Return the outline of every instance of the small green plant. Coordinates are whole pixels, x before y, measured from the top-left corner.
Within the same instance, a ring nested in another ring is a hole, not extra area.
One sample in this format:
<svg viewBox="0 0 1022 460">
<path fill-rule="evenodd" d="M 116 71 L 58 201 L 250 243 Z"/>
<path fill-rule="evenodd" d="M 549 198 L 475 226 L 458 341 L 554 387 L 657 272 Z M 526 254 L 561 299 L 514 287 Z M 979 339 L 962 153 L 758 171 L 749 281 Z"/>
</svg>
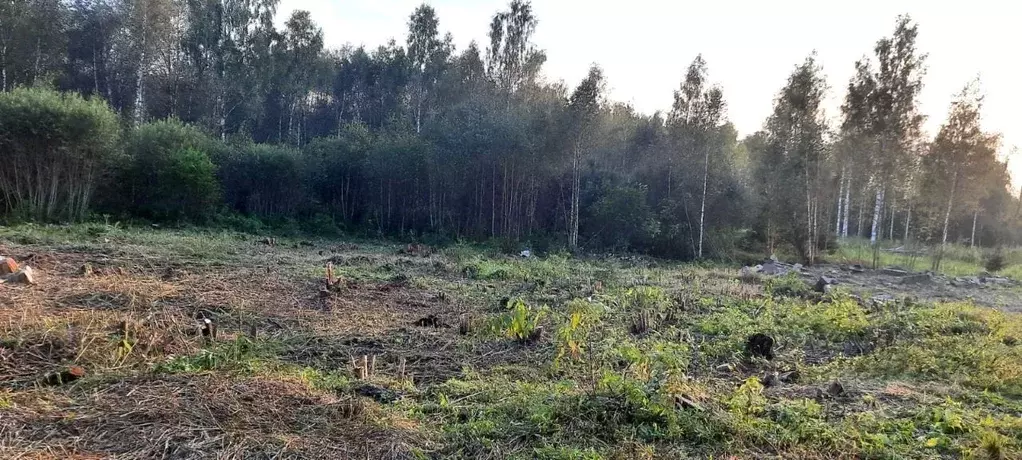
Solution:
<svg viewBox="0 0 1022 460">
<path fill-rule="evenodd" d="M 1007 264 L 1002 250 L 998 247 L 991 253 L 987 257 L 984 263 L 984 266 L 987 271 L 993 273 L 998 272 L 1005 268 Z"/>
<path fill-rule="evenodd" d="M 255 342 L 244 336 L 240 336 L 232 341 L 219 343 L 211 347 L 200 350 L 197 354 L 172 358 L 156 367 L 156 372 L 175 373 L 199 372 L 222 369 L 229 369 L 252 370 L 259 367 L 260 361 L 269 356 L 270 352 L 268 344 L 260 342 Z"/>
<path fill-rule="evenodd" d="M 768 279 L 763 287 L 765 291 L 775 297 L 800 297 L 810 292 L 810 287 L 801 279 L 797 273 L 792 272 L 785 275 Z"/>
<path fill-rule="evenodd" d="M 631 310 L 661 312 L 671 304 L 671 300 L 661 287 L 640 285 L 627 290 L 622 296 L 620 303 L 622 307 Z"/>
<path fill-rule="evenodd" d="M 742 385 L 736 390 L 729 402 L 729 407 L 732 412 L 739 414 L 753 416 L 762 413 L 766 405 L 766 398 L 762 395 L 764 387 L 757 377 L 750 377 L 744 381 Z"/>
<path fill-rule="evenodd" d="M 994 460 L 1001 460 L 1006 458 L 1007 444 L 1008 440 L 1003 436 L 993 430 L 985 430 L 981 437 L 980 447 L 987 459 Z"/>
<path fill-rule="evenodd" d="M 545 314 L 546 307 L 537 310 L 517 297 L 508 303 L 509 311 L 501 317 L 501 329 L 502 335 L 521 342 L 537 340 L 542 328 L 538 325 Z"/>
</svg>

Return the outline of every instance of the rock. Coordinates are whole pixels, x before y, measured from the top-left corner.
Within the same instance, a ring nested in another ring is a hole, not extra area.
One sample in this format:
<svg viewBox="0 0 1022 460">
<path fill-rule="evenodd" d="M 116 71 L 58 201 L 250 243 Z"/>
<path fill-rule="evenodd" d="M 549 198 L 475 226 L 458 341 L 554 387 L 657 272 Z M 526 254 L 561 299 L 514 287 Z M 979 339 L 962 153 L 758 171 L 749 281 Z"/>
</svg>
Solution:
<svg viewBox="0 0 1022 460">
<path fill-rule="evenodd" d="M 885 275 L 902 277 L 908 275 L 908 271 L 895 267 L 887 267 L 880 272 Z"/>
<path fill-rule="evenodd" d="M 884 304 L 889 303 L 895 301 L 895 299 L 893 296 L 886 294 L 880 294 L 874 296 L 870 299 L 873 304 Z"/>
<path fill-rule="evenodd" d="M 979 279 L 980 282 L 987 284 L 1008 285 L 1013 284 L 1013 281 L 1003 277 L 990 276 L 984 277 Z"/>
<path fill-rule="evenodd" d="M 822 276 L 818 278 L 818 279 L 814 287 L 814 291 L 821 293 L 827 293 L 830 286 L 836 284 L 836 279 L 826 276 Z"/>
<path fill-rule="evenodd" d="M 442 328 L 450 327 L 445 323 L 438 317 L 434 314 L 431 314 L 416 321 L 414 324 L 419 327 Z"/>
<path fill-rule="evenodd" d="M 0 257 L 0 276 L 3 276 L 15 273 L 19 270 L 19 266 L 17 262 L 14 258 L 10 257 Z"/>
<path fill-rule="evenodd" d="M 845 393 L 845 389 L 841 383 L 837 381 L 832 381 L 828 386 L 826 392 L 831 396 L 836 397 L 841 395 Z"/>
<path fill-rule="evenodd" d="M 774 343 L 774 339 L 766 334 L 758 333 L 749 337 L 746 343 L 746 352 L 751 355 L 761 357 L 771 361 L 774 357 L 774 354 L 772 350 Z"/>
<path fill-rule="evenodd" d="M 782 373 L 778 376 L 781 382 L 788 383 L 796 383 L 800 378 L 800 373 L 796 370 L 786 372 Z"/>
<path fill-rule="evenodd" d="M 781 263 L 770 261 L 772 262 L 765 263 L 760 270 L 761 273 L 768 275 L 782 275 L 786 274 L 791 271 L 791 267 Z"/>
<path fill-rule="evenodd" d="M 370 384 L 366 384 L 357 388 L 356 391 L 359 395 L 371 398 L 381 403 L 392 403 L 400 399 L 401 395 L 393 390 Z"/>
<path fill-rule="evenodd" d="M 930 273 L 920 273 L 906 276 L 901 279 L 900 284 L 909 284 L 914 285 L 930 283 L 934 280 Z"/>
<path fill-rule="evenodd" d="M 31 267 L 25 266 L 18 271 L 0 278 L 3 282 L 10 283 L 16 283 L 32 285 L 36 284 L 34 273 Z"/>
</svg>

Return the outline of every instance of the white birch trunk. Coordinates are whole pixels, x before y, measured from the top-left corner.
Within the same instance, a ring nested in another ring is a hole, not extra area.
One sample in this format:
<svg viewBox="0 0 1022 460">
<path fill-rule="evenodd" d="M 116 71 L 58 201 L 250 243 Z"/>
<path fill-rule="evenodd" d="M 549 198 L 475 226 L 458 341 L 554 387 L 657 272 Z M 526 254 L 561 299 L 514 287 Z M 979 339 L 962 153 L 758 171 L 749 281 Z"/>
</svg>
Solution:
<svg viewBox="0 0 1022 460">
<path fill-rule="evenodd" d="M 972 224 L 972 228 L 970 241 L 970 245 L 971 247 L 975 247 L 975 243 L 976 229 L 978 217 L 978 211 L 974 211 L 974 216 Z"/>
<path fill-rule="evenodd" d="M 704 163 L 704 172 L 701 204 L 700 215 L 699 232 L 698 253 L 697 257 L 701 259 L 703 255 L 704 224 L 706 199 L 708 182 L 708 172 L 709 150 L 708 148 L 706 151 Z"/>
<path fill-rule="evenodd" d="M 881 219 L 883 215 L 883 211 L 884 197 L 885 193 L 883 187 L 877 191 L 872 223 L 870 243 L 872 244 L 876 244 L 882 230 L 880 226 L 881 224 Z"/>
<path fill-rule="evenodd" d="M 858 211 L 857 223 L 856 232 L 856 237 L 861 237 L 862 233 L 864 218 L 864 209 L 867 202 L 867 195 L 864 190 L 864 192 L 861 198 L 861 202 Z"/>
<path fill-rule="evenodd" d="M 848 238 L 848 232 L 850 212 L 850 193 L 852 182 L 849 176 L 846 181 L 845 191 L 844 206 L 844 211 L 843 222 L 841 230 L 841 236 Z"/>
<path fill-rule="evenodd" d="M 837 206 L 835 230 L 835 235 L 840 236 L 841 234 L 843 212 L 844 200 L 845 177 L 844 170 L 843 168 L 839 181 L 839 192 L 837 195 Z"/>
<path fill-rule="evenodd" d="M 954 176 L 951 189 L 949 195 L 943 226 L 942 237 L 942 246 L 946 244 L 948 232 L 949 220 L 953 204 L 954 193 L 957 186 L 958 172 L 956 169 Z"/>
<path fill-rule="evenodd" d="M 891 211 L 890 221 L 889 236 L 890 240 L 894 241 L 893 233 L 894 231 L 896 212 L 896 200 L 892 198 Z"/>
<path fill-rule="evenodd" d="M 2 86 L 0 86 L 0 91 L 5 92 L 7 91 L 7 71 L 6 66 L 7 46 L 5 43 L 1 49 L 0 47 L 0 74 L 2 74 Z"/>
<path fill-rule="evenodd" d="M 907 214 L 905 224 L 904 233 L 904 237 L 903 242 L 907 244 L 909 237 L 909 233 L 911 221 L 911 213 L 912 209 L 910 205 L 907 210 Z"/>
<path fill-rule="evenodd" d="M 144 118 L 145 109 L 144 104 L 144 71 L 145 53 L 143 50 L 136 81 L 137 86 L 134 110 L 134 124 L 136 128 L 141 125 Z"/>
<path fill-rule="evenodd" d="M 144 88 L 144 75 L 146 67 L 147 27 L 147 13 L 144 9 L 146 3 L 141 3 L 143 9 L 142 16 L 141 39 L 141 50 L 136 82 L 137 86 L 134 109 L 134 123 L 135 127 L 140 126 L 144 118 L 145 109 Z"/>
</svg>

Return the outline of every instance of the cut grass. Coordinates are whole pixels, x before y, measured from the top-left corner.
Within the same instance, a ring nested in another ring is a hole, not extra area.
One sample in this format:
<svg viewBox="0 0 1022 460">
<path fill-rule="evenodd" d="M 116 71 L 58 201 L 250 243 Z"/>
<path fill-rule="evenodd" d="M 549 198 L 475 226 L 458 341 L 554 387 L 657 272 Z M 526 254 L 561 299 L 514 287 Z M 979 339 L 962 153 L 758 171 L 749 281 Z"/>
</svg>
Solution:
<svg viewBox="0 0 1022 460">
<path fill-rule="evenodd" d="M 357 247 L 319 240 L 313 248 L 291 243 L 264 246 L 254 236 L 203 230 L 160 230 L 82 225 L 0 228 L 0 251 L 35 255 L 41 282 L 34 287 L 0 285 L 0 456 L 7 458 L 63 453 L 101 457 L 512 458 L 936 458 L 1018 458 L 1022 453 L 1022 321 L 1019 315 L 962 303 L 868 302 L 840 293 L 817 295 L 799 277 L 760 277 L 742 282 L 734 268 L 687 265 L 641 258 L 510 257 L 472 246 L 455 246 L 425 255 L 402 254 L 394 244 L 363 242 Z M 41 377 L 72 364 L 85 367 L 87 377 L 63 386 L 41 386 Z M 745 341 L 757 332 L 773 337 L 775 359 L 746 356 Z M 945 270 L 978 271 L 982 257 L 961 250 L 946 258 Z M 343 288 L 320 293 L 328 260 L 345 282 Z M 197 317 L 214 317 L 220 332 L 214 341 L 199 334 Z M 363 381 L 350 363 L 375 356 L 375 373 Z M 91 277 L 77 274 L 85 261 L 104 269 Z M 838 257 L 860 258 L 853 246 L 846 246 Z M 126 338 L 120 322 L 131 324 Z"/>
</svg>

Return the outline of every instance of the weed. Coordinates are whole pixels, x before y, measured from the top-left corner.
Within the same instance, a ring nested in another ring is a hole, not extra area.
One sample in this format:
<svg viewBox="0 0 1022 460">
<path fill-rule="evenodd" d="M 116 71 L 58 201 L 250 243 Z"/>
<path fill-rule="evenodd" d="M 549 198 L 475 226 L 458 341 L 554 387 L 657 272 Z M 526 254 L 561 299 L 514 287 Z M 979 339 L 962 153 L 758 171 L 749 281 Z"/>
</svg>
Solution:
<svg viewBox="0 0 1022 460">
<path fill-rule="evenodd" d="M 273 356 L 276 344 L 264 341 L 253 341 L 244 336 L 240 336 L 233 340 L 217 343 L 210 347 L 200 350 L 197 354 L 170 358 L 165 362 L 156 366 L 156 372 L 175 373 L 199 372 L 215 370 L 230 370 L 247 372 L 251 373 L 264 367 L 265 361 Z"/>
<path fill-rule="evenodd" d="M 519 298 L 509 300 L 508 307 L 508 312 L 499 317 L 497 325 L 501 335 L 511 338 L 520 342 L 531 341 L 536 341 L 542 329 L 539 325 L 540 322 L 547 312 L 548 308 L 544 306 L 537 310 L 532 307 Z"/>
<path fill-rule="evenodd" d="M 764 290 L 769 294 L 773 296 L 784 297 L 801 297 L 807 294 L 812 289 L 800 277 L 798 273 L 792 272 L 782 276 L 770 278 L 764 283 Z"/>
</svg>

